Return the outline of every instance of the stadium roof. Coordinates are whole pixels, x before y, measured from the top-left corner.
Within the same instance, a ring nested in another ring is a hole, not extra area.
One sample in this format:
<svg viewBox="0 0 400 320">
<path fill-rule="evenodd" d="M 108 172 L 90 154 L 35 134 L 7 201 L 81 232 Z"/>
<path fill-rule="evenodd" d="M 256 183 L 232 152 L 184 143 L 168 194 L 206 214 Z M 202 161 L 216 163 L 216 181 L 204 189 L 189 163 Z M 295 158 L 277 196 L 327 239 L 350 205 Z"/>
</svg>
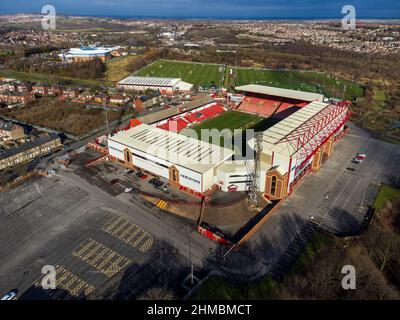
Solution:
<svg viewBox="0 0 400 320">
<path fill-rule="evenodd" d="M 306 101 L 323 101 L 324 95 L 320 94 L 301 91 L 274 87 L 254 84 L 245 85 L 236 87 L 235 86 L 235 90 L 261 94 L 269 95 L 288 98 L 292 99 L 296 99 Z"/>
<path fill-rule="evenodd" d="M 315 141 L 321 139 L 315 131 L 311 130 L 321 125 L 318 130 L 325 136 L 335 129 L 334 126 L 339 124 L 342 119 L 347 111 L 347 107 L 338 106 L 316 101 L 314 101 L 294 113 L 273 126 L 263 133 L 263 149 L 275 152 L 289 157 L 294 155 L 302 149 L 308 148 L 315 148 Z"/>
<path fill-rule="evenodd" d="M 208 104 L 214 102 L 214 99 L 208 96 L 182 104 L 183 105 L 176 106 L 166 109 L 161 110 L 138 118 L 141 123 L 150 124 L 169 118 L 184 112 L 189 111 Z"/>
<path fill-rule="evenodd" d="M 178 78 L 151 77 L 134 76 L 130 76 L 126 78 L 117 83 L 120 85 L 139 85 L 148 86 L 146 85 L 153 86 L 173 87 L 182 80 Z"/>
<path fill-rule="evenodd" d="M 210 169 L 213 168 L 232 156 L 234 152 L 231 150 L 190 137 L 161 129 L 144 124 L 141 124 L 125 131 L 121 131 L 113 136 L 108 137 L 110 140 L 159 158 L 186 168 L 199 173 L 204 173 Z"/>
</svg>

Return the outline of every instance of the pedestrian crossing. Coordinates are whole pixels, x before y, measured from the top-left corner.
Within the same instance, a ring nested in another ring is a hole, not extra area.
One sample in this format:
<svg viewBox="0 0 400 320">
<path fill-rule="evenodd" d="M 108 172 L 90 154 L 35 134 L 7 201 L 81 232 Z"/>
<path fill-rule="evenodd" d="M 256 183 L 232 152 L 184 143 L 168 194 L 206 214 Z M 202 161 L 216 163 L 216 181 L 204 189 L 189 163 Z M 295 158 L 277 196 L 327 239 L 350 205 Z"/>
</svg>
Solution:
<svg viewBox="0 0 400 320">
<path fill-rule="evenodd" d="M 156 206 L 161 209 L 165 210 L 168 204 L 165 200 L 159 200 Z"/>
</svg>

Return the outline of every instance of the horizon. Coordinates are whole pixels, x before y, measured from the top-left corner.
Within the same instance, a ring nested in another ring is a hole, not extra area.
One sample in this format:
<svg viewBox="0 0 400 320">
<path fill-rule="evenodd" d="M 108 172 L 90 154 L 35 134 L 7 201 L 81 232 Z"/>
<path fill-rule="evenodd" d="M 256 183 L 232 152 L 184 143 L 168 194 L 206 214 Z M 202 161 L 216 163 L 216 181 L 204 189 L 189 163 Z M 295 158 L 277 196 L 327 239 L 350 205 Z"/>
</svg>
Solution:
<svg viewBox="0 0 400 320">
<path fill-rule="evenodd" d="M 294 0 L 290 1 L 274 0 L 248 0 L 244 5 L 242 0 L 171 0 L 167 3 L 162 0 L 149 0 L 145 3 L 138 0 L 86 0 L 84 4 L 78 0 L 60 0 L 46 1 L 40 0 L 33 2 L 26 0 L 16 0 L 12 3 L 0 3 L 0 15 L 21 14 L 40 14 L 43 6 L 49 4 L 54 6 L 58 14 L 70 16 L 83 16 L 126 19 L 132 18 L 147 19 L 196 19 L 239 20 L 317 20 L 340 19 L 344 16 L 341 12 L 343 6 L 350 3 L 339 0 L 322 3 L 316 0 Z M 400 19 L 400 3 L 395 0 L 374 0 L 366 2 L 361 0 L 353 0 L 351 4 L 356 8 L 356 14 L 359 19 L 390 20 Z"/>
</svg>

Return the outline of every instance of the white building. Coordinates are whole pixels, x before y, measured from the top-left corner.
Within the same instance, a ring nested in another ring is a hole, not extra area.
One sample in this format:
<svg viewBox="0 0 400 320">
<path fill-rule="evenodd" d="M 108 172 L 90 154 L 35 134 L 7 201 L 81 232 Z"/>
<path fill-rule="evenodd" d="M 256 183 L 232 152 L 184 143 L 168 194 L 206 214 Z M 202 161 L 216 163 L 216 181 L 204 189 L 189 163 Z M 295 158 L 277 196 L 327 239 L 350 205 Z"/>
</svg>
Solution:
<svg viewBox="0 0 400 320">
<path fill-rule="evenodd" d="M 215 168 L 233 156 L 233 151 L 189 137 L 148 125 L 143 124 L 118 133 L 108 138 L 109 155 L 129 167 L 137 167 L 153 174 L 169 180 L 171 184 L 178 186 L 182 189 L 193 193 L 203 194 L 208 190 L 214 186 Z"/>
<path fill-rule="evenodd" d="M 124 79 L 117 83 L 117 88 L 121 90 L 132 91 L 144 91 L 148 89 L 159 90 L 163 94 L 173 94 L 178 91 L 186 93 L 190 92 L 193 88 L 193 84 L 188 83 L 183 81 L 179 78 L 152 77 L 131 76 Z"/>
</svg>

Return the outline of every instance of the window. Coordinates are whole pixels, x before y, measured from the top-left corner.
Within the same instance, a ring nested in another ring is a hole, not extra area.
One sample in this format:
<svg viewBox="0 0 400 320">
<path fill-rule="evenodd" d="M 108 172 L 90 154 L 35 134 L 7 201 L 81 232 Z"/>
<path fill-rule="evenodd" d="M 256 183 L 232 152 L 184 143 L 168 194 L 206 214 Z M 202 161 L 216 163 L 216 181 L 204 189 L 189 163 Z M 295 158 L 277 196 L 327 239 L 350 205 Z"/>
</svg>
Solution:
<svg viewBox="0 0 400 320">
<path fill-rule="evenodd" d="M 271 182 L 271 195 L 275 195 L 276 190 L 276 186 L 277 180 L 276 176 L 273 176 Z"/>
</svg>

